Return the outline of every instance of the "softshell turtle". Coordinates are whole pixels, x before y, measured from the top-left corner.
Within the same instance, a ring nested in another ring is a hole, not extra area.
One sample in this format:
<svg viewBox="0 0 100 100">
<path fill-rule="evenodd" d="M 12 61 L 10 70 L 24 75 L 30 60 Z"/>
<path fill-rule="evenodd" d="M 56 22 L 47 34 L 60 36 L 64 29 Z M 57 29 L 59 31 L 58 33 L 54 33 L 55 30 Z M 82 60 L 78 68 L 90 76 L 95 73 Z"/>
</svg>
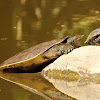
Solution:
<svg viewBox="0 0 100 100">
<path fill-rule="evenodd" d="M 86 40 L 85 42 L 86 44 L 95 45 L 100 45 L 100 28 L 93 30 L 89 35 Z"/>
<path fill-rule="evenodd" d="M 70 37 L 68 36 L 63 39 L 58 40 L 54 40 L 47 42 L 42 43 L 32 47 L 21 52 L 12 57 L 5 61 L 0 65 L 0 70 L 2 70 L 15 69 L 20 70 L 24 72 L 37 72 L 38 70 L 42 70 L 44 66 L 39 66 L 43 64 L 51 61 L 63 54 L 68 53 L 74 49 L 75 48 L 77 48 L 80 41 L 83 37 L 83 35 L 75 35 L 77 36 Z"/>
</svg>

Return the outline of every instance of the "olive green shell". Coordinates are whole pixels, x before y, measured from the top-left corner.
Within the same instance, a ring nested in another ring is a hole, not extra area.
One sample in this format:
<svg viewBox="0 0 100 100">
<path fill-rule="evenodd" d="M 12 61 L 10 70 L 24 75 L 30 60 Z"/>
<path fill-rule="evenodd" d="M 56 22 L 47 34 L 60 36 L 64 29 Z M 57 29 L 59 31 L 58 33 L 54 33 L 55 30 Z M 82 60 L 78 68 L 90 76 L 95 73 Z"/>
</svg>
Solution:
<svg viewBox="0 0 100 100">
<path fill-rule="evenodd" d="M 2 70 L 12 68 L 17 68 L 23 70 L 27 70 L 25 71 L 33 69 L 37 66 L 49 61 L 50 60 L 52 59 L 45 59 L 42 57 L 41 56 L 44 52 L 54 45 L 57 44 L 61 43 L 65 41 L 67 41 L 67 40 L 69 37 L 68 36 L 63 39 L 58 40 L 54 40 L 42 43 L 32 47 L 21 52 L 12 57 L 5 61 L 0 65 L 0 70 Z"/>
<path fill-rule="evenodd" d="M 99 40 L 100 42 L 100 28 L 93 30 L 89 35 L 86 40 L 85 43 L 90 44 L 96 44 Z"/>
</svg>

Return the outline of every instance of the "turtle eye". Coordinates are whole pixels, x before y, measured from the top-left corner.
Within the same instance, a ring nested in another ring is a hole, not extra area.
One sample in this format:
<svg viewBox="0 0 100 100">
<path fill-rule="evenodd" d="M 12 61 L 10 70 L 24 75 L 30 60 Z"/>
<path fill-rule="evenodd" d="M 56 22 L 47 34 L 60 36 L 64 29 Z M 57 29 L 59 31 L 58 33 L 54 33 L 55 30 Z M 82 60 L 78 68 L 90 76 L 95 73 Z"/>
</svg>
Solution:
<svg viewBox="0 0 100 100">
<path fill-rule="evenodd" d="M 71 45 L 74 45 L 74 40 L 72 38 L 71 43 Z"/>
<path fill-rule="evenodd" d="M 97 35 L 93 38 L 95 39 L 99 37 L 100 35 Z"/>
</svg>

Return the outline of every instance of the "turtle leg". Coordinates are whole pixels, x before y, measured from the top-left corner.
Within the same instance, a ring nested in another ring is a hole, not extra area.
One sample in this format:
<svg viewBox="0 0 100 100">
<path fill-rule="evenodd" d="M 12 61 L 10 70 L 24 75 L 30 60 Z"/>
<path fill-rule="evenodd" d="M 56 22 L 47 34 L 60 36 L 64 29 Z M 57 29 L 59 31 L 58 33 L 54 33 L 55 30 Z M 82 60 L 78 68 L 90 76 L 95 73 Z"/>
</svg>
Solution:
<svg viewBox="0 0 100 100">
<path fill-rule="evenodd" d="M 43 53 L 42 56 L 44 59 L 53 59 L 58 57 L 63 54 L 62 53 L 60 50 L 58 45 L 53 46 L 52 48 L 50 48 Z"/>
<path fill-rule="evenodd" d="M 61 51 L 60 53 L 56 52 L 53 52 L 49 53 L 51 52 L 47 52 L 42 54 L 42 58 L 47 59 L 53 59 L 59 57 L 61 55 Z"/>
<path fill-rule="evenodd" d="M 57 45 L 56 47 L 56 45 L 53 47 L 49 49 L 42 54 L 42 57 L 45 59 L 52 59 L 57 58 L 62 55 L 65 54 L 66 54 L 70 52 L 74 49 L 74 46 L 67 44 L 60 44 L 62 45 Z"/>
</svg>

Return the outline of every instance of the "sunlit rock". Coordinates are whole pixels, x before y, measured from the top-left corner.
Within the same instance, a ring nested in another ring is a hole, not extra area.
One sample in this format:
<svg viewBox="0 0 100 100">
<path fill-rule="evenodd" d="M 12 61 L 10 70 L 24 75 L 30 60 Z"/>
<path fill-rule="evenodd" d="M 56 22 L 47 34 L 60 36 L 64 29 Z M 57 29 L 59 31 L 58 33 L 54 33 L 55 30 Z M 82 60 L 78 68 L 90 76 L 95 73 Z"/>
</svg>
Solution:
<svg viewBox="0 0 100 100">
<path fill-rule="evenodd" d="M 55 61 L 51 64 L 45 68 L 43 69 L 42 73 L 45 75 L 50 75 L 48 76 L 52 75 L 58 77 L 58 76 L 65 77 L 72 79 L 73 77 L 77 79 L 80 77 L 85 78 L 83 77 L 87 78 L 88 78 L 88 77 L 92 79 L 93 78 L 99 78 L 100 76 L 100 46 L 85 46 L 75 49 L 71 52 L 65 55 L 63 55 L 60 57 Z"/>
<path fill-rule="evenodd" d="M 71 52 L 67 54 L 60 57 L 51 64 L 49 65 L 44 69 L 43 68 L 42 74 L 46 79 L 54 85 L 54 87 L 63 93 L 68 95 L 78 100 L 100 100 L 100 67 L 100 46 L 85 46 L 75 49 Z"/>
</svg>

